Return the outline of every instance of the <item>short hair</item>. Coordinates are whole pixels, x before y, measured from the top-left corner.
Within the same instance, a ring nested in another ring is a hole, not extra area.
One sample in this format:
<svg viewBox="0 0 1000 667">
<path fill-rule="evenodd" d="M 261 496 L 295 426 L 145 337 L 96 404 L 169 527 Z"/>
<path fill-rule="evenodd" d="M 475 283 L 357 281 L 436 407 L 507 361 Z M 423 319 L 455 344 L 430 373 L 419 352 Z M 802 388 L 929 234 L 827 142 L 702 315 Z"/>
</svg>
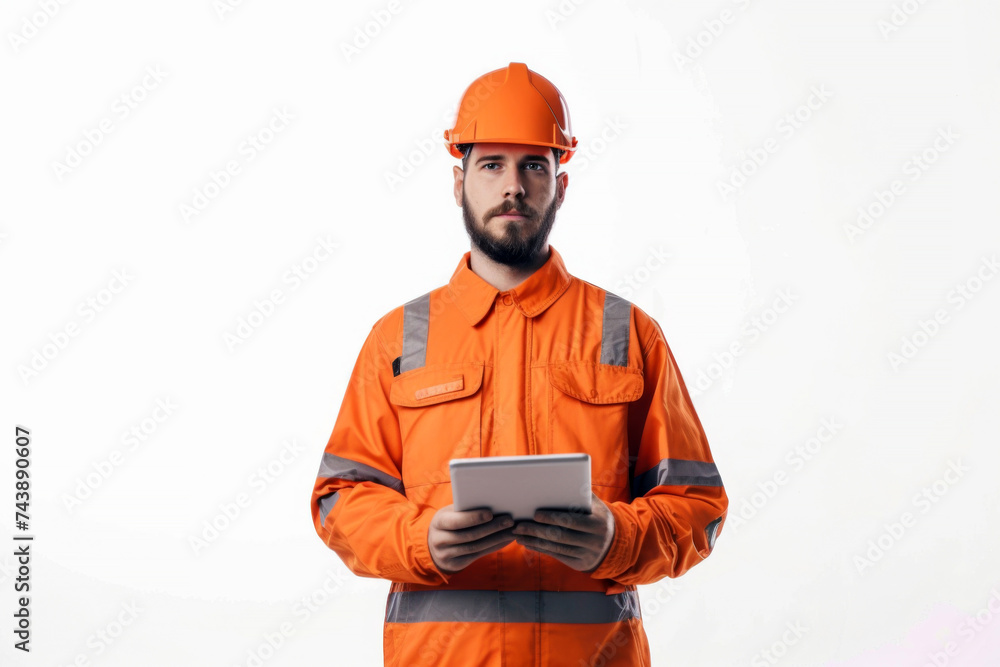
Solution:
<svg viewBox="0 0 1000 667">
<path fill-rule="evenodd" d="M 467 167 L 467 162 L 471 153 L 472 143 L 465 143 L 463 144 L 456 144 L 456 148 L 463 154 L 462 161 L 462 168 L 464 172 Z M 559 161 L 562 155 L 566 151 L 553 147 L 551 147 L 555 161 L 555 165 L 556 173 L 558 173 L 560 163 Z"/>
</svg>

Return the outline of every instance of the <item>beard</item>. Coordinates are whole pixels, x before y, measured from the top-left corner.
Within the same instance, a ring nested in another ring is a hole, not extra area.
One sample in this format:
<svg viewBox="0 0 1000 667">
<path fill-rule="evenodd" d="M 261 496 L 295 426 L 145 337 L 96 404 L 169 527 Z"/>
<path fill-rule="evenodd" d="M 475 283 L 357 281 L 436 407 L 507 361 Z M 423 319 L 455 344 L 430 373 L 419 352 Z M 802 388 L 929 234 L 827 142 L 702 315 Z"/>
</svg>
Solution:
<svg viewBox="0 0 1000 667">
<path fill-rule="evenodd" d="M 526 236 L 524 230 L 531 220 L 538 218 L 538 213 L 529 207 L 515 204 L 509 201 L 485 213 L 482 221 L 478 223 L 466 197 L 463 185 L 462 202 L 463 217 L 467 233 L 473 245 L 491 259 L 497 263 L 513 267 L 529 266 L 545 244 L 554 222 L 557 208 L 557 197 L 553 196 L 552 202 L 541 216 L 539 227 L 535 233 Z M 513 210 L 526 216 L 523 221 L 508 221 L 494 217 Z M 485 231 L 486 223 L 492 219 L 493 226 L 504 225 L 503 233 L 499 238 Z"/>
</svg>

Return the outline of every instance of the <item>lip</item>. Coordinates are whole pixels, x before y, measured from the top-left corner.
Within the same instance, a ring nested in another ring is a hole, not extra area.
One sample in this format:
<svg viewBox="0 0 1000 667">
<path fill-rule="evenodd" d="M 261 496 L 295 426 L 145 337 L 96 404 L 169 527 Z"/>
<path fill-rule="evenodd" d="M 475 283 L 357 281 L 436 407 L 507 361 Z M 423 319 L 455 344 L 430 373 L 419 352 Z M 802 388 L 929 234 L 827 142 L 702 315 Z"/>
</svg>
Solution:
<svg viewBox="0 0 1000 667">
<path fill-rule="evenodd" d="M 518 213 L 508 212 L 507 213 L 499 214 L 494 217 L 509 218 L 526 218 L 526 216 Z"/>
</svg>

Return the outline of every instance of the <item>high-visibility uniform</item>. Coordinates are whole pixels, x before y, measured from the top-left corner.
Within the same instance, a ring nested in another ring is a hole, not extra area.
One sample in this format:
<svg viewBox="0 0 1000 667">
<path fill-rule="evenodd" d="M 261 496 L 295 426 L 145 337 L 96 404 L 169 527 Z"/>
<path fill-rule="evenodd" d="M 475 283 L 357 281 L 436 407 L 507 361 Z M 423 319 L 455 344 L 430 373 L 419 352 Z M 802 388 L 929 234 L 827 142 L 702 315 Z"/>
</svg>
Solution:
<svg viewBox="0 0 1000 667">
<path fill-rule="evenodd" d="M 316 532 L 356 575 L 391 579 L 384 623 L 384 661 L 391 666 L 479 667 L 563 665 L 650 665 L 650 654 L 635 586 L 681 575 L 709 555 L 726 518 L 728 499 L 702 427 L 659 324 L 631 302 L 569 274 L 553 245 L 546 263 L 516 287 L 500 292 L 473 272 L 466 252 L 448 283 L 391 310 L 374 324 L 358 356 L 310 498 Z M 614 541 L 598 569 L 586 574 L 514 542 L 449 576 L 436 568 L 428 549 L 428 528 L 436 510 L 452 502 L 448 460 L 454 458 L 565 453 L 586 451 L 591 457 L 592 490 L 609 508 L 615 520 Z"/>
</svg>

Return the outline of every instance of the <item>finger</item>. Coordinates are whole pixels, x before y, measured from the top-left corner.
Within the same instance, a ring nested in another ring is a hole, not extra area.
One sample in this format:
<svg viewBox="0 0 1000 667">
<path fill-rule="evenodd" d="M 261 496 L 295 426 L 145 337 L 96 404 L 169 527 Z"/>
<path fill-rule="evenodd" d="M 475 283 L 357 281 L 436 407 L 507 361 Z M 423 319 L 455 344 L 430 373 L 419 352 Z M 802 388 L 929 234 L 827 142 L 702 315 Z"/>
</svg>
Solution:
<svg viewBox="0 0 1000 667">
<path fill-rule="evenodd" d="M 441 550 L 446 558 L 453 559 L 460 559 L 468 557 L 470 562 L 481 556 L 504 547 L 515 539 L 509 528 L 478 540 L 449 546 Z"/>
<path fill-rule="evenodd" d="M 490 521 L 493 517 L 491 512 L 487 509 L 481 510 L 451 511 L 446 512 L 442 511 L 434 518 L 440 518 L 437 527 L 447 530 L 457 530 L 474 526 Z"/>
<path fill-rule="evenodd" d="M 551 508 L 538 508 L 534 514 L 533 519 L 537 521 L 544 519 L 547 522 L 560 522 L 569 524 L 576 523 L 592 523 L 599 519 L 599 515 L 597 513 Z"/>
<path fill-rule="evenodd" d="M 516 539 L 519 544 L 545 552 L 559 554 L 566 557 L 583 558 L 587 556 L 591 551 L 588 547 L 578 546 L 553 541 L 529 535 L 517 535 Z"/>
<path fill-rule="evenodd" d="M 527 521 L 518 525 L 515 535 L 527 535 L 546 540 L 552 542 L 588 548 L 593 548 L 596 542 L 596 534 L 550 524 L 544 524 L 531 521 Z"/>
<path fill-rule="evenodd" d="M 513 541 L 514 536 L 511 531 L 513 529 L 509 528 L 493 533 L 489 534 L 478 539 L 461 542 L 443 544 L 439 549 L 449 557 L 455 558 L 475 553 L 498 543 Z"/>
<path fill-rule="evenodd" d="M 592 514 L 571 513 L 551 510 L 536 510 L 534 517 L 535 522 L 561 526 L 588 533 L 598 534 L 603 532 L 603 520 Z"/>
<path fill-rule="evenodd" d="M 499 516 L 489 522 L 471 527 L 453 531 L 443 530 L 444 534 L 440 538 L 439 543 L 453 545 L 461 544 L 475 541 L 502 530 L 513 527 L 513 522 L 509 517 Z"/>
<path fill-rule="evenodd" d="M 456 560 L 452 561 L 454 567 L 458 570 L 464 569 L 473 562 L 482 557 L 498 551 L 508 545 L 501 543 L 480 552 L 466 556 L 457 558 Z"/>
<path fill-rule="evenodd" d="M 586 553 L 581 556 L 567 554 L 555 549 L 551 549 L 542 541 L 530 544 L 524 543 L 518 538 L 518 543 L 526 548 L 539 553 L 544 554 L 556 559 L 570 567 L 576 569 L 580 569 L 585 562 Z"/>
</svg>

